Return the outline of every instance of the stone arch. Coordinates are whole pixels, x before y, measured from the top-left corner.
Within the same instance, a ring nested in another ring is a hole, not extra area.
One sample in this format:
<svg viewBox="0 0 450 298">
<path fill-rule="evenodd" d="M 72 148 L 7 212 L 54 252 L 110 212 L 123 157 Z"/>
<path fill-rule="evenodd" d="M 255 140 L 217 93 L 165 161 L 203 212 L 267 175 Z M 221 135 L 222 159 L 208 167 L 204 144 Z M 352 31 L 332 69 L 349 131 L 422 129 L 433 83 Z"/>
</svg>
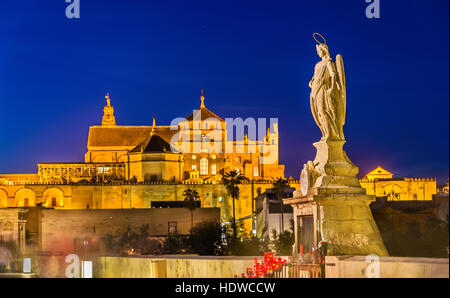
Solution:
<svg viewBox="0 0 450 298">
<path fill-rule="evenodd" d="M 36 195 L 34 191 L 32 189 L 28 188 L 22 188 L 18 190 L 17 190 L 15 194 L 15 200 L 18 207 L 36 206 L 35 205 L 36 199 Z"/>
<path fill-rule="evenodd" d="M 0 189 L 0 208 L 4 208 L 8 207 L 8 195 L 6 191 L 7 190 L 5 190 L 1 188 Z"/>
<path fill-rule="evenodd" d="M 388 200 L 400 200 L 401 198 L 402 189 L 401 188 L 399 185 L 391 183 L 383 187 L 383 194 L 388 197 Z"/>
<path fill-rule="evenodd" d="M 54 187 L 50 187 L 45 190 L 43 194 L 43 205 L 46 207 L 63 207 L 64 205 L 64 193 L 60 188 Z"/>
</svg>

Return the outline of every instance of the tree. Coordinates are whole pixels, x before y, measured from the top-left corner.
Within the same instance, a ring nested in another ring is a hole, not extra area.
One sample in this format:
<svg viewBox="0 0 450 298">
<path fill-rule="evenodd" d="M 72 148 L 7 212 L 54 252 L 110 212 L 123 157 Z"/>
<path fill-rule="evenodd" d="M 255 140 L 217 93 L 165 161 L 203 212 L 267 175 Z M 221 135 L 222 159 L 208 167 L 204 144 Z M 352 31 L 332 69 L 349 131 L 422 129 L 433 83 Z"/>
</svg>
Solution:
<svg viewBox="0 0 450 298">
<path fill-rule="evenodd" d="M 253 238 L 251 233 L 246 230 L 244 221 L 237 221 L 234 226 L 231 218 L 228 223 L 224 224 L 222 230 L 224 238 L 221 254 L 224 255 L 243 256 L 247 256 L 262 255 L 263 251 L 261 249 L 261 243 L 260 239 Z M 235 227 L 237 235 L 234 236 Z"/>
<path fill-rule="evenodd" d="M 192 252 L 197 254 L 204 255 L 217 255 L 221 254 L 222 250 L 222 228 L 220 223 L 215 221 L 210 221 L 206 222 L 202 222 L 194 226 L 191 230 L 191 240 Z"/>
<path fill-rule="evenodd" d="M 101 246 L 105 250 L 101 253 L 127 255 L 130 253 L 140 255 L 160 253 L 159 243 L 160 244 L 159 239 L 151 239 L 150 224 L 146 224 L 138 227 L 130 227 L 125 231 L 117 231 L 114 233 L 110 233 L 103 236 Z"/>
<path fill-rule="evenodd" d="M 273 248 L 278 255 L 291 255 L 292 253 L 292 247 L 295 241 L 294 232 L 294 222 L 295 221 L 291 220 L 290 225 L 290 230 L 283 231 L 279 233 L 274 229 L 272 231 L 272 239 L 271 243 Z"/>
<path fill-rule="evenodd" d="M 239 199 L 239 194 L 240 190 L 238 185 L 247 180 L 239 171 L 229 171 L 222 177 L 222 181 L 227 191 L 229 196 L 232 198 L 233 206 L 232 210 L 233 210 L 232 224 L 233 226 L 233 236 L 235 240 L 237 237 L 237 232 L 235 212 L 235 200 Z"/>
<path fill-rule="evenodd" d="M 186 253 L 187 247 L 188 247 L 187 243 L 186 238 L 180 235 L 168 235 L 170 236 L 166 237 L 162 244 L 161 243 L 160 252 L 163 254 L 179 254 Z"/>
<path fill-rule="evenodd" d="M 193 188 L 188 188 L 183 192 L 184 200 L 184 207 L 191 211 L 191 233 L 192 235 L 193 221 L 193 212 L 196 208 L 196 204 L 198 197 L 199 199 L 199 194 L 195 187 Z"/>
<path fill-rule="evenodd" d="M 273 182 L 273 189 L 275 194 L 280 201 L 281 211 L 281 229 L 280 233 L 283 233 L 284 229 L 284 216 L 283 203 L 282 198 L 283 200 L 285 190 L 289 187 L 288 180 L 284 178 L 279 178 Z"/>
</svg>

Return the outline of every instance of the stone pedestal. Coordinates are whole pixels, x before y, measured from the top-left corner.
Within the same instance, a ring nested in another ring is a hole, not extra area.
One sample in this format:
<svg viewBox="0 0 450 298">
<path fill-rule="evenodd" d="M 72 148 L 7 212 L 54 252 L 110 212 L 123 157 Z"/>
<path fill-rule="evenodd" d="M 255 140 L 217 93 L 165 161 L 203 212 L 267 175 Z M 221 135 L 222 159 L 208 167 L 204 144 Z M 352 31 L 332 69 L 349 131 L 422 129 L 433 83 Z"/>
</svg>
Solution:
<svg viewBox="0 0 450 298">
<path fill-rule="evenodd" d="M 357 176 L 359 169 L 348 157 L 343 148 L 346 141 L 344 140 L 331 140 L 329 141 L 320 141 L 312 144 L 317 148 L 316 156 L 313 162 L 313 168 L 311 169 L 314 185 L 312 185 L 311 190 L 314 194 L 331 193 L 366 193 L 361 187 Z"/>
<path fill-rule="evenodd" d="M 372 200 L 369 196 L 365 195 L 351 194 L 332 194 L 328 195 L 324 195 L 312 196 L 317 208 L 317 216 L 319 225 L 318 230 L 321 238 L 328 243 L 329 255 L 362 255 L 375 254 L 379 256 L 386 256 L 388 255 L 377 226 L 373 218 L 369 205 Z"/>
<path fill-rule="evenodd" d="M 294 219 L 298 230 L 297 224 L 298 216 L 313 215 L 314 221 L 315 246 L 322 240 L 328 242 L 328 255 L 361 255 L 376 254 L 380 256 L 388 256 L 387 252 L 369 206 L 374 197 L 366 195 L 365 189 L 361 187 L 357 176 L 359 168 L 350 161 L 343 149 L 345 140 L 330 140 L 317 142 L 313 144 L 318 150 L 314 161 L 305 164 L 301 177 L 301 190 L 294 192 L 294 197 L 290 199 L 285 199 L 283 203 L 292 205 L 294 209 Z M 296 245 L 299 246 L 298 232 L 296 232 Z"/>
</svg>

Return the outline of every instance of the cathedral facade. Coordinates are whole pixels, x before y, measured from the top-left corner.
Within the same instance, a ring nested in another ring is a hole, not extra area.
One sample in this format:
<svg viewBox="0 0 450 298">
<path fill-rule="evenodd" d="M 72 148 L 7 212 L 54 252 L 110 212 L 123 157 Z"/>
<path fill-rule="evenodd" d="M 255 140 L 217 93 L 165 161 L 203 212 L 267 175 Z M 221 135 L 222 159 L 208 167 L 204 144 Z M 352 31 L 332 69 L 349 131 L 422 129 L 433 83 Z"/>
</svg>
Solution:
<svg viewBox="0 0 450 298">
<path fill-rule="evenodd" d="M 236 218 L 250 218 L 254 211 L 254 198 L 273 186 L 273 180 L 284 176 L 284 165 L 280 165 L 278 159 L 278 124 L 274 124 L 265 131 L 265 135 L 258 140 L 243 134 L 239 137 L 228 139 L 228 129 L 235 129 L 225 120 L 207 108 L 203 94 L 200 98 L 200 106 L 189 115 L 175 124 L 164 126 L 156 125 L 156 119 L 150 126 L 123 126 L 117 124 L 109 95 L 107 95 L 101 125 L 90 126 L 84 162 L 62 163 L 38 163 L 38 173 L 26 174 L 0 175 L 0 208 L 18 208 L 40 205 L 47 208 L 64 209 L 123 209 L 158 208 L 162 202 L 184 201 L 183 193 L 186 189 L 195 187 L 199 194 L 202 208 L 220 207 L 221 218 L 226 221 L 232 217 L 232 202 L 220 178 L 228 171 L 238 171 L 248 179 L 240 188 L 240 198 L 236 202 Z M 289 184 L 298 189 L 298 180 L 290 179 Z M 246 228 L 251 229 L 251 221 L 246 221 Z"/>
<path fill-rule="evenodd" d="M 107 209 L 152 208 L 165 201 L 182 201 L 184 189 L 195 187 L 199 193 L 202 207 L 219 207 L 224 221 L 232 216 L 232 203 L 221 180 L 223 174 L 232 170 L 239 172 L 249 180 L 240 186 L 241 194 L 236 203 L 236 218 L 247 218 L 255 212 L 254 198 L 273 186 L 273 180 L 284 176 L 284 165 L 279 165 L 278 152 L 278 126 L 275 122 L 266 132 L 265 137 L 255 140 L 242 133 L 242 138 L 228 138 L 228 131 L 234 129 L 230 124 L 207 108 L 203 94 L 200 98 L 200 107 L 174 125 L 159 126 L 153 118 L 152 126 L 125 126 L 117 125 L 110 99 L 107 94 L 101 125 L 90 126 L 84 162 L 68 163 L 38 163 L 38 172 L 34 174 L 24 174 L 0 175 L 0 208 L 15 207 L 26 207 L 38 205 L 59 209 Z M 436 180 L 432 178 L 394 178 L 393 174 L 379 167 L 362 177 L 360 183 L 369 195 L 386 196 L 390 200 L 431 200 L 436 193 Z M 299 181 L 291 178 L 289 182 L 290 186 L 299 189 Z"/>
<path fill-rule="evenodd" d="M 279 165 L 278 154 L 278 125 L 274 122 L 272 130 L 268 129 L 265 137 L 258 140 L 250 140 L 246 133 L 241 140 L 228 139 L 229 131 L 232 127 L 227 127 L 227 122 L 210 110 L 205 105 L 205 98 L 202 93 L 200 107 L 184 119 L 173 125 L 161 126 L 156 124 L 155 117 L 151 126 L 125 126 L 117 125 L 114 114 L 114 109 L 111 105 L 109 95 L 106 96 L 107 104 L 104 108 L 102 121 L 101 125 L 90 127 L 84 163 L 51 164 L 47 163 L 38 165 L 39 182 L 48 182 L 61 183 L 97 180 L 106 181 L 123 181 L 148 182 L 164 181 L 177 182 L 181 181 L 202 182 L 219 182 L 224 173 L 233 170 L 237 171 L 250 180 L 273 180 L 280 177 L 284 177 L 284 165 Z M 271 162 L 262 162 L 267 154 L 271 154 Z"/>
</svg>

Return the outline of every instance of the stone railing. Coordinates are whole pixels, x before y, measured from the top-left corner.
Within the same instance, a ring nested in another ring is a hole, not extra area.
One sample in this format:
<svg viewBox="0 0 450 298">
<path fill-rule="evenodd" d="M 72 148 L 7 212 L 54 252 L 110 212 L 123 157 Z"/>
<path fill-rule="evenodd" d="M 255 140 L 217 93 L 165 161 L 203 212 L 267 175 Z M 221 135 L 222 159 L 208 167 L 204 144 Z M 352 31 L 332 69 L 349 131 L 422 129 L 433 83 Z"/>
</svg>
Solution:
<svg viewBox="0 0 450 298">
<path fill-rule="evenodd" d="M 74 184 L 82 186 L 95 185 L 110 185 L 114 186 L 119 185 L 205 185 L 222 184 L 221 182 L 205 181 L 200 182 L 184 181 L 150 181 L 138 182 L 128 181 L 124 178 L 120 181 L 111 181 L 93 180 L 86 178 L 79 179 L 81 180 L 74 179 L 64 181 L 57 179 L 45 179 L 40 182 L 27 182 L 22 184 L 27 185 L 72 185 Z M 253 181 L 253 184 L 273 184 L 273 180 L 259 180 L 257 181 Z M 289 185 L 295 184 L 299 184 L 299 180 L 289 180 Z M 246 181 L 241 184 L 247 185 L 252 184 L 252 181 Z"/>
<path fill-rule="evenodd" d="M 88 182 L 111 181 L 124 179 L 126 172 L 124 163 L 42 163 L 38 165 L 38 174 L 40 179 L 40 183 L 52 183 L 67 184 L 67 183 L 84 181 Z"/>
<path fill-rule="evenodd" d="M 398 181 L 417 182 L 429 182 L 436 181 L 436 178 L 410 178 L 405 177 L 401 178 L 373 178 L 375 179 L 362 178 L 361 177 L 360 182 L 367 182 L 386 181 Z"/>
<path fill-rule="evenodd" d="M 379 257 L 373 255 L 369 256 L 326 256 L 326 264 L 332 264 L 335 266 L 326 266 L 326 278 L 365 278 L 369 277 L 376 278 L 449 278 L 449 258 L 426 258 L 404 257 Z"/>
</svg>

